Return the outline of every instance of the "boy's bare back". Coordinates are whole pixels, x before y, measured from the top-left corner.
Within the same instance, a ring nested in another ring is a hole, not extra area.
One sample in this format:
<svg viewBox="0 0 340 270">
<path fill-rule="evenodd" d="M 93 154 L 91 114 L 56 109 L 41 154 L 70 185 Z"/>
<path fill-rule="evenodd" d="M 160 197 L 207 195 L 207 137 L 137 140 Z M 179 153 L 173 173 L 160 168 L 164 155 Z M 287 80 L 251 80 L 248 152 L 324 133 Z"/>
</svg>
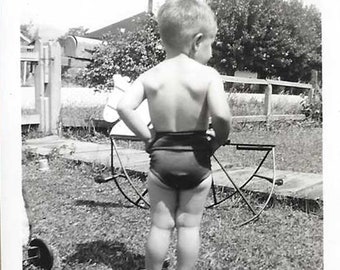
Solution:
<svg viewBox="0 0 340 270">
<path fill-rule="evenodd" d="M 184 1 L 175 1 L 166 2 L 160 9 L 158 16 L 160 34 L 167 58 L 158 65 L 142 74 L 134 83 L 117 106 L 117 110 L 121 118 L 130 129 L 142 140 L 148 144 L 153 135 L 136 110 L 143 100 L 147 99 L 151 121 L 156 132 L 207 131 L 210 116 L 213 130 L 215 134 L 216 143 L 214 149 L 223 144 L 228 136 L 230 128 L 230 114 L 222 81 L 218 72 L 214 69 L 205 65 L 212 56 L 212 45 L 216 36 L 217 28 L 215 17 L 209 6 L 203 1 L 190 0 Z"/>
<path fill-rule="evenodd" d="M 164 131 L 176 132 L 183 131 L 206 130 L 208 126 L 209 109 L 207 100 L 209 88 L 216 83 L 216 79 L 220 80 L 220 78 L 215 70 L 207 66 L 201 64 L 183 54 L 174 58 L 168 59 L 159 64 L 142 75 L 140 79 L 144 89 L 145 96 L 148 102 L 151 120 L 155 129 L 159 132 Z"/>
</svg>

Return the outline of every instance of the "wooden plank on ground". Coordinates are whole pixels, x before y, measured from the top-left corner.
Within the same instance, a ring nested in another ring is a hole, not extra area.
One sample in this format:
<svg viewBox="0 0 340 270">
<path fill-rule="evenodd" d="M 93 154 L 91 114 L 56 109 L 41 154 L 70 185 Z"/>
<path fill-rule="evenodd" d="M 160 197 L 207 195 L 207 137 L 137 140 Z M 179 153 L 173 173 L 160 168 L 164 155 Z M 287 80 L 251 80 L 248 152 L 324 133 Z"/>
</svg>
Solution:
<svg viewBox="0 0 340 270">
<path fill-rule="evenodd" d="M 110 145 L 106 144 L 99 144 L 59 138 L 57 135 L 42 138 L 32 139 L 26 141 L 23 147 L 42 155 L 48 155 L 53 149 L 58 148 L 62 156 L 68 159 L 105 164 L 106 166 L 110 166 Z M 275 187 L 274 194 L 279 196 L 300 198 L 303 199 L 318 199 L 322 200 L 322 176 L 318 174 L 296 172 L 276 170 L 276 179 L 283 179 L 283 185 Z M 149 159 L 148 154 L 143 151 L 139 150 L 119 148 L 120 157 L 124 166 L 128 169 L 143 172 L 147 172 L 149 165 Z M 234 166 L 226 170 L 234 182 L 239 186 L 252 175 L 256 167 L 246 167 Z M 244 188 L 259 193 L 269 192 L 272 186 L 269 182 L 261 178 L 256 178 Z M 212 161 L 213 178 L 216 184 L 232 188 L 232 184 L 222 170 L 217 166 L 216 162 Z M 272 178 L 273 176 L 273 169 L 262 167 L 257 174 Z M 114 167 L 120 167 L 117 157 L 114 155 Z M 221 164 L 226 164 L 226 161 L 220 160 Z"/>
<path fill-rule="evenodd" d="M 274 194 L 278 196 L 291 197 L 303 199 L 316 199 L 323 200 L 322 187 L 323 185 L 322 176 L 318 174 L 296 172 L 279 170 L 275 170 L 275 179 L 283 179 L 283 185 L 274 187 Z M 233 182 L 239 187 L 251 176 L 255 169 L 251 167 L 247 167 L 239 169 L 229 169 L 227 170 Z M 270 192 L 272 185 L 271 183 L 263 179 L 254 177 L 244 188 L 245 189 L 253 192 L 266 193 Z M 223 171 L 215 167 L 213 170 L 213 178 L 216 185 L 223 186 L 234 189 L 232 184 Z M 258 173 L 259 174 L 271 178 L 273 177 L 273 170 L 271 169 L 262 167 Z"/>
</svg>

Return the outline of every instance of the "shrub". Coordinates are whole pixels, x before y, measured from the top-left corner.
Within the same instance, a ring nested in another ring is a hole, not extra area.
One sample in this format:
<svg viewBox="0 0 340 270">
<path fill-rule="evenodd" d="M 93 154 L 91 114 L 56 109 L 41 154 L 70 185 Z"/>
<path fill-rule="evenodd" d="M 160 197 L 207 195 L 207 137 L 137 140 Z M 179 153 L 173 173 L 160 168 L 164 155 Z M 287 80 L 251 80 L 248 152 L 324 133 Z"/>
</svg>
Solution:
<svg viewBox="0 0 340 270">
<path fill-rule="evenodd" d="M 322 122 L 323 118 L 322 107 L 322 95 L 321 91 L 316 91 L 315 97 L 311 100 L 309 98 L 305 98 L 301 103 L 302 106 L 301 113 L 305 114 L 305 115 L 308 119 L 317 121 L 318 122 Z"/>
<path fill-rule="evenodd" d="M 154 18 L 150 15 L 145 19 L 140 19 L 138 31 L 121 33 L 107 36 L 104 39 L 102 46 L 97 47 L 94 53 L 92 62 L 78 76 L 78 80 L 82 80 L 98 90 L 108 90 L 113 89 L 114 84 L 113 77 L 114 74 L 120 74 L 123 76 L 127 76 L 133 80 L 137 78 L 140 74 L 154 66 L 165 58 L 165 53 L 161 45 L 157 27 L 157 23 Z"/>
</svg>

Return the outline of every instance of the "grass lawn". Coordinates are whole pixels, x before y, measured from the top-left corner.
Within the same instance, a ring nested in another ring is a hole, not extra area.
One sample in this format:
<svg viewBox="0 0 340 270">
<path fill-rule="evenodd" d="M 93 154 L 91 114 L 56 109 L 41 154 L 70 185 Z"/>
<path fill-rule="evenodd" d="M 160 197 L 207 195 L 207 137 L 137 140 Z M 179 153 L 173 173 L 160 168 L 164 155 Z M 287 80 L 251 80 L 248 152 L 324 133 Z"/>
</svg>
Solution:
<svg viewBox="0 0 340 270">
<path fill-rule="evenodd" d="M 93 180 L 94 173 L 92 167 L 82 163 L 68 162 L 58 157 L 51 158 L 49 171 L 39 171 L 38 158 L 23 153 L 23 185 L 26 190 L 33 235 L 43 239 L 53 248 L 56 259 L 56 269 L 137 270 L 144 265 L 144 244 L 150 222 L 148 211 L 132 207 L 115 188 L 114 183 L 96 184 Z M 202 222 L 202 247 L 197 267 L 202 270 L 243 269 L 323 269 L 323 215 L 308 214 L 288 204 L 276 202 L 263 212 L 259 220 L 243 227 L 233 228 L 230 223 L 230 217 L 238 213 L 240 209 L 227 206 L 206 210 Z M 272 126 L 270 130 L 260 127 L 244 127 L 240 130 L 236 127 L 231 135 L 231 140 L 235 142 L 273 143 L 277 145 L 276 149 L 277 169 L 322 173 L 321 156 L 321 128 L 295 126 Z M 217 155 L 224 155 L 232 163 L 242 163 L 242 165 L 251 165 L 255 161 L 244 155 L 237 156 L 231 151 L 220 151 Z M 169 269 L 174 269 L 175 257 L 175 248 L 173 243 L 169 251 L 170 265 Z M 30 264 L 26 269 L 37 269 Z"/>
<path fill-rule="evenodd" d="M 303 126 L 297 125 L 289 125 L 282 123 L 277 123 L 277 124 L 270 126 L 269 129 L 259 126 L 251 126 L 247 128 L 238 129 L 236 126 L 230 136 L 231 142 L 244 143 L 271 144 L 276 145 L 275 149 L 276 163 L 276 168 L 280 170 L 289 170 L 298 172 L 313 173 L 322 173 L 322 128 L 320 127 L 306 126 L 304 123 Z M 249 154 L 245 152 L 239 153 L 233 152 L 229 153 L 225 151 L 218 151 L 216 155 L 227 156 L 231 163 L 235 162 L 247 166 L 254 165 L 255 160 L 253 160 Z"/>
</svg>

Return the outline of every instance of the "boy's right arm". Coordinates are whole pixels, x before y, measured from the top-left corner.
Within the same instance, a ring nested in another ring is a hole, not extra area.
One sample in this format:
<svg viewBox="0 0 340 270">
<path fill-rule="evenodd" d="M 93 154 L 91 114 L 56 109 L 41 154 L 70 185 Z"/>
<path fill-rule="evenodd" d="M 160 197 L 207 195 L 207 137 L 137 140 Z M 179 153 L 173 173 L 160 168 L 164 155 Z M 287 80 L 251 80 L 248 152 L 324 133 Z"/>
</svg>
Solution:
<svg viewBox="0 0 340 270">
<path fill-rule="evenodd" d="M 207 95 L 207 99 L 208 109 L 211 117 L 211 121 L 212 127 L 215 133 L 215 137 L 212 142 L 213 152 L 214 152 L 222 145 L 227 141 L 230 132 L 231 126 L 231 115 L 230 110 L 224 90 L 223 82 L 220 75 L 216 70 L 212 69 L 212 79 L 210 83 Z"/>
<path fill-rule="evenodd" d="M 144 87 L 142 81 L 141 76 L 129 87 L 132 88 L 125 92 L 124 97 L 120 101 L 117 106 L 117 111 L 120 117 L 126 125 L 136 136 L 142 140 L 147 144 L 151 138 L 152 135 L 150 130 L 147 125 L 142 119 L 140 115 L 136 110 L 140 105 L 146 97 L 145 98 Z"/>
</svg>

